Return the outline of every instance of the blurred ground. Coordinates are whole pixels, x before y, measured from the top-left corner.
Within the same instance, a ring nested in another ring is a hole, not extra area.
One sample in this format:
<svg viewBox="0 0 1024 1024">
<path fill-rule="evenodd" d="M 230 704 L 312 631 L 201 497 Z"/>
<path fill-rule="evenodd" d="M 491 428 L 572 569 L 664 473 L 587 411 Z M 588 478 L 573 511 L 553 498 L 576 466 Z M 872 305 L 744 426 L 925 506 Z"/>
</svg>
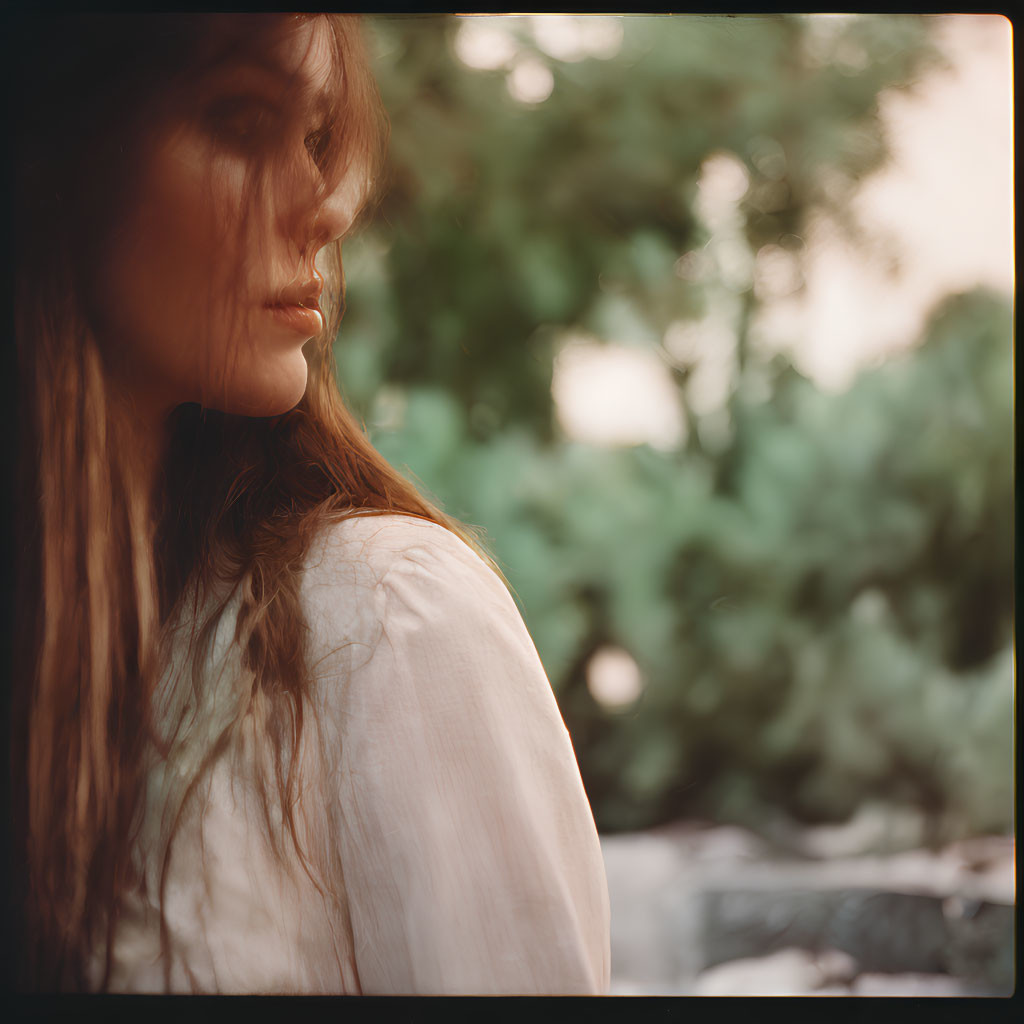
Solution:
<svg viewBox="0 0 1024 1024">
<path fill-rule="evenodd" d="M 1006 996 L 1014 987 L 1014 843 L 1012 837 L 993 836 L 962 841 L 935 852 L 923 848 L 884 852 L 906 840 L 914 824 L 891 819 L 881 810 L 868 809 L 842 828 L 779 829 L 770 841 L 735 827 L 684 823 L 648 832 L 602 837 L 612 908 L 612 994 L 755 995 Z"/>
</svg>

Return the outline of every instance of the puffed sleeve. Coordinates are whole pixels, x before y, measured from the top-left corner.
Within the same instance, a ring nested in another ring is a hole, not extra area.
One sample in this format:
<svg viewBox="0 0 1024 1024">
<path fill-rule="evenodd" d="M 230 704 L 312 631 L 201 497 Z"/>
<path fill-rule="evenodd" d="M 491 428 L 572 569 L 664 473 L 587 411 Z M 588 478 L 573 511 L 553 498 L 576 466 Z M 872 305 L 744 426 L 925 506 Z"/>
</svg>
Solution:
<svg viewBox="0 0 1024 1024">
<path fill-rule="evenodd" d="M 512 598 L 499 578 L 456 536 L 436 525 L 409 519 L 389 561 L 372 590 L 373 616 L 382 626 L 368 655 L 354 661 L 335 698 L 341 765 L 336 777 L 340 848 L 360 987 L 364 994 L 581 994 L 606 992 L 609 979 L 609 906 L 601 849 L 569 737 L 536 651 Z"/>
</svg>

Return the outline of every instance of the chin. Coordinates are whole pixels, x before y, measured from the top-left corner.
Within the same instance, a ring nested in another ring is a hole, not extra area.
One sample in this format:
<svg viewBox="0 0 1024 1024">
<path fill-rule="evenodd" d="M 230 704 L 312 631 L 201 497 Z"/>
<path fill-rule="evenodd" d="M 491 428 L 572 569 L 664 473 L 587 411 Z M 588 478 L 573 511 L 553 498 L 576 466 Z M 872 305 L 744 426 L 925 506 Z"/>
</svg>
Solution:
<svg viewBox="0 0 1024 1024">
<path fill-rule="evenodd" d="M 304 396 L 307 384 L 308 370 L 304 359 L 300 357 L 299 363 L 285 367 L 277 367 L 274 376 L 267 375 L 256 381 L 241 382 L 227 389 L 227 393 L 222 400 L 205 404 L 227 414 L 257 418 L 268 418 L 284 414 L 295 408 Z"/>
</svg>

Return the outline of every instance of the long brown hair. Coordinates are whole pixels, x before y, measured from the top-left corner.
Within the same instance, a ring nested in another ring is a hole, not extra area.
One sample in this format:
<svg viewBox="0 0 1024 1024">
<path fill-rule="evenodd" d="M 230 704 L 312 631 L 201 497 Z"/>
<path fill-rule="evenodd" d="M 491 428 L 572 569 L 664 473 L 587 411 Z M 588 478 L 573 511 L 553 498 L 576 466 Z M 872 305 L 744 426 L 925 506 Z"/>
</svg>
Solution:
<svg viewBox="0 0 1024 1024">
<path fill-rule="evenodd" d="M 224 601 L 209 610 L 204 598 L 225 582 L 240 598 L 237 635 L 256 695 L 271 702 L 272 794 L 295 843 L 294 757 L 310 682 L 299 599 L 302 564 L 313 536 L 330 520 L 368 511 L 407 513 L 445 525 L 473 544 L 471 534 L 430 504 L 377 454 L 339 397 L 331 349 L 343 306 L 340 284 L 323 333 L 307 346 L 308 390 L 295 410 L 270 419 L 248 419 L 189 404 L 175 410 L 152 517 L 127 440 L 132 425 L 111 400 L 102 343 L 88 315 L 88 272 L 132 179 L 134 144 L 153 128 L 154 114 L 199 66 L 272 40 L 284 15 L 91 15 L 49 18 L 21 50 L 14 76 L 26 99 L 16 118 L 16 325 L 19 381 L 16 630 L 12 752 L 24 951 L 23 986 L 46 991 L 94 986 L 86 966 L 96 949 L 106 949 L 105 987 L 119 902 L 133 880 L 130 851 L 138 819 L 146 746 L 153 741 L 152 700 L 165 660 L 165 627 L 193 600 L 196 633 L 207 638 Z M 355 22 L 328 15 L 345 81 L 334 137 L 349 158 L 356 152 L 372 175 L 381 166 L 386 124 Z"/>
</svg>

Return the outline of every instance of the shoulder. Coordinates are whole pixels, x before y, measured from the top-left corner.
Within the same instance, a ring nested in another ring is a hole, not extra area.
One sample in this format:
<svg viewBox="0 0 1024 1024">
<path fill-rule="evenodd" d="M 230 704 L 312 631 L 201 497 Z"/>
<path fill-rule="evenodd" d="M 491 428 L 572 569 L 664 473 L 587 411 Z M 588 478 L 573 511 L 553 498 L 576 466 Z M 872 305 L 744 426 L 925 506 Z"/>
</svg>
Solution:
<svg viewBox="0 0 1024 1024">
<path fill-rule="evenodd" d="M 327 525 L 314 538 L 306 558 L 301 587 L 301 598 L 315 653 L 335 649 L 339 642 L 375 647 L 383 640 L 427 625 L 433 635 L 465 630 L 471 623 L 496 616 L 522 625 L 516 606 L 498 574 L 457 535 L 437 523 L 404 515 L 356 515 Z"/>
<path fill-rule="evenodd" d="M 348 721 L 387 723 L 388 730 L 405 714 L 418 730 L 426 714 L 438 734 L 457 735 L 472 727 L 485 735 L 495 730 L 508 730 L 513 720 L 536 724 L 539 715 L 559 734 L 565 732 L 554 696 L 535 645 L 511 594 L 498 574 L 456 534 L 432 522 L 401 516 L 371 516 L 342 521 L 327 529 L 312 552 L 304 587 L 312 670 L 325 700 Z"/>
<path fill-rule="evenodd" d="M 303 573 L 303 591 L 312 598 L 319 591 L 331 591 L 334 598 L 339 590 L 377 588 L 396 575 L 417 575 L 440 586 L 473 580 L 504 587 L 494 570 L 456 534 L 437 523 L 401 514 L 358 515 L 330 523 L 315 536 L 306 558 Z"/>
</svg>

